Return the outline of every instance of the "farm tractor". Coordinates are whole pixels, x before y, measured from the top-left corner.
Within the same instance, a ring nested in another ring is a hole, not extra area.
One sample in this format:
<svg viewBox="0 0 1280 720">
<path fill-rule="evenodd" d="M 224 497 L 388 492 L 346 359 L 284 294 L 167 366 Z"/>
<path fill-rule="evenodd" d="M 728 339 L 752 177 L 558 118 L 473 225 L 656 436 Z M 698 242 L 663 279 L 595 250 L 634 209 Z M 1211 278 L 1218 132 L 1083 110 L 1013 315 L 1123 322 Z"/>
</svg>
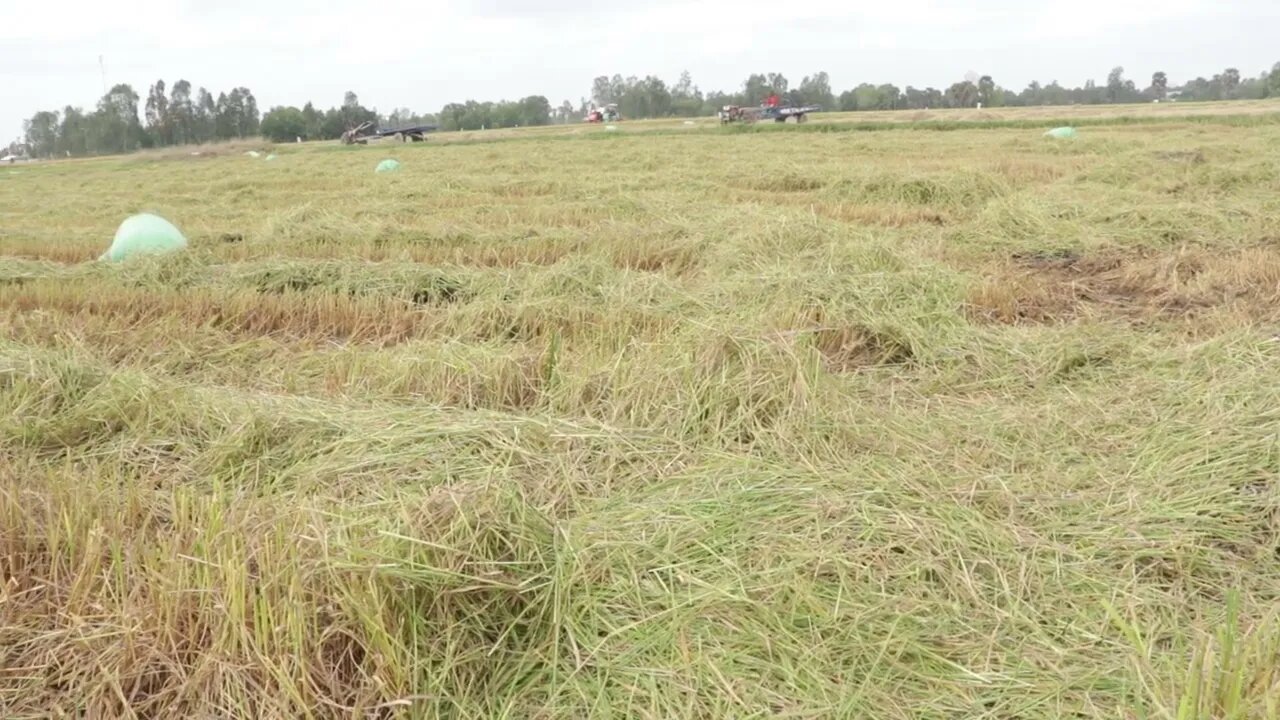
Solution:
<svg viewBox="0 0 1280 720">
<path fill-rule="evenodd" d="M 814 105 L 795 107 L 781 107 L 774 105 L 762 105 L 758 107 L 744 107 L 733 105 L 726 105 L 718 113 L 721 124 L 728 124 L 737 122 L 747 124 L 764 121 L 803 123 L 807 121 L 807 115 L 812 112 L 817 112 L 821 110 L 820 106 Z"/>
<path fill-rule="evenodd" d="M 438 126 L 430 125 L 422 125 L 404 128 L 383 130 L 375 130 L 373 121 L 367 121 L 357 126 L 348 128 L 341 136 L 341 141 L 344 145 L 367 144 L 371 141 L 391 139 L 403 142 L 420 142 L 426 140 L 426 134 L 436 131 Z"/>
<path fill-rule="evenodd" d="M 616 104 L 609 104 L 602 107 L 591 107 L 584 118 L 584 122 L 592 123 L 613 122 L 622 120 Z"/>
</svg>

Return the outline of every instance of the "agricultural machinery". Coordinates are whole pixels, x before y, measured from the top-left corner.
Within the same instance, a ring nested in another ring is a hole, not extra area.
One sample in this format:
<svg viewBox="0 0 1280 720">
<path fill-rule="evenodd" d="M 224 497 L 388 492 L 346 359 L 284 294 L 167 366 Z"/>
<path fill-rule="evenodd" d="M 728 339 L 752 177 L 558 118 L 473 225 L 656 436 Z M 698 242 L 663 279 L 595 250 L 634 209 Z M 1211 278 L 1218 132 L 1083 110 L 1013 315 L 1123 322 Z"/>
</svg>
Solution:
<svg viewBox="0 0 1280 720">
<path fill-rule="evenodd" d="M 372 121 L 367 121 L 358 126 L 347 129 L 341 136 L 342 143 L 346 145 L 361 144 L 367 144 L 372 140 L 392 139 L 402 142 L 420 142 L 425 140 L 427 134 L 438 130 L 437 126 L 431 125 L 422 125 L 396 129 L 380 130 L 373 129 L 374 125 Z"/>
<path fill-rule="evenodd" d="M 820 106 L 814 105 L 795 107 L 783 107 L 764 105 L 757 107 L 744 107 L 733 105 L 726 105 L 718 113 L 721 124 L 727 124 L 737 122 L 748 124 L 762 121 L 787 122 L 803 123 L 807 121 L 807 114 L 821 110 Z"/>
<path fill-rule="evenodd" d="M 621 118 L 616 104 L 609 104 L 602 107 L 592 107 L 587 113 L 584 119 L 585 122 L 592 123 L 612 122 L 620 120 Z"/>
</svg>

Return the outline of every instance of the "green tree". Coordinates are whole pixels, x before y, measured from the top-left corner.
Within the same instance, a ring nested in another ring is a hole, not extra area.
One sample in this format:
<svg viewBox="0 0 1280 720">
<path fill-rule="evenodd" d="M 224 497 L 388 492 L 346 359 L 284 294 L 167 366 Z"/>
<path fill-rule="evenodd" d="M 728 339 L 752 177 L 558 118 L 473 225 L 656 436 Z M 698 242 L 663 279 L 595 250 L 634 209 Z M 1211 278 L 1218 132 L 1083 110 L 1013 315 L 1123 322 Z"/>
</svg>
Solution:
<svg viewBox="0 0 1280 720">
<path fill-rule="evenodd" d="M 1108 75 L 1105 93 L 1105 101 L 1109 103 L 1135 102 L 1138 98 L 1136 89 L 1133 81 L 1124 79 L 1124 67 L 1116 66 Z"/>
<path fill-rule="evenodd" d="M 127 84 L 117 84 L 100 100 L 92 122 L 94 128 L 92 146 L 95 151 L 106 153 L 121 153 L 130 152 L 139 148 L 145 136 L 138 114 L 139 95 Z"/>
<path fill-rule="evenodd" d="M 557 110 L 557 121 L 563 124 L 567 124 L 573 120 L 575 116 L 574 106 L 570 100 L 566 99 Z"/>
<path fill-rule="evenodd" d="M 654 76 L 647 76 L 643 79 L 629 78 L 624 82 L 624 89 L 617 101 L 619 111 L 625 118 L 648 118 L 670 116 L 672 107 L 672 96 L 664 81 Z"/>
<path fill-rule="evenodd" d="M 1043 87 L 1043 100 L 1042 104 L 1057 105 L 1063 105 L 1069 102 L 1069 96 L 1066 90 L 1055 80 Z"/>
<path fill-rule="evenodd" d="M 307 134 L 307 121 L 302 111 L 295 107 L 274 107 L 261 118 L 260 132 L 267 139 L 277 143 L 294 142 L 296 138 L 301 137 Z"/>
<path fill-rule="evenodd" d="M 1215 99 L 1217 90 L 1214 83 L 1202 77 L 1198 77 L 1184 84 L 1179 100 L 1199 101 Z"/>
<path fill-rule="evenodd" d="M 415 114 L 408 108 L 394 108 L 391 113 L 384 118 L 379 118 L 379 127 L 386 129 L 398 129 L 417 124 Z"/>
<path fill-rule="evenodd" d="M 640 84 L 639 90 L 644 95 L 647 112 L 641 117 L 667 117 L 671 115 L 672 103 L 672 96 L 665 82 L 656 76 L 646 76 Z"/>
<path fill-rule="evenodd" d="M 357 94 L 352 91 L 346 91 L 344 95 L 343 104 L 339 111 L 341 116 L 342 128 L 335 137 L 339 136 L 346 129 L 356 127 L 366 122 L 372 122 L 376 127 L 378 120 L 377 112 L 367 108 L 360 104 Z"/>
<path fill-rule="evenodd" d="M 887 83 L 877 87 L 879 107 L 878 109 L 890 110 L 899 108 L 901 104 L 902 93 L 898 87 L 892 84 Z"/>
<path fill-rule="evenodd" d="M 1236 68 L 1228 68 L 1221 74 L 1221 81 L 1224 99 L 1233 99 L 1237 97 L 1237 92 L 1241 83 L 1240 71 Z"/>
<path fill-rule="evenodd" d="M 831 88 L 828 72 L 822 71 L 810 76 L 805 76 L 800 83 L 796 100 L 799 104 L 810 105 L 818 105 L 828 109 L 834 108 L 836 104 L 835 98 Z"/>
<path fill-rule="evenodd" d="M 909 85 L 904 91 L 902 100 L 904 108 L 913 109 L 923 109 L 928 107 L 928 100 L 925 92 Z"/>
<path fill-rule="evenodd" d="M 517 127 L 521 125 L 521 110 L 519 102 L 501 101 L 496 103 L 492 103 L 489 110 L 489 118 L 485 126 L 495 128 L 504 128 Z"/>
<path fill-rule="evenodd" d="M 29 152 L 33 157 L 48 158 L 55 156 L 57 151 L 59 132 L 59 117 L 57 112 L 49 111 L 39 111 L 32 118 L 24 122 L 24 138 Z"/>
<path fill-rule="evenodd" d="M 613 91 L 616 104 L 621 115 L 630 118 L 648 117 L 645 99 L 639 87 L 641 81 L 636 77 L 631 76 L 614 84 Z"/>
<path fill-rule="evenodd" d="M 168 104 L 168 112 L 173 143 L 181 145 L 196 142 L 195 129 L 195 113 L 191 97 L 191 84 L 185 80 L 178 80 L 171 89 Z"/>
<path fill-rule="evenodd" d="M 199 143 L 208 143 L 216 138 L 218 106 L 213 96 L 207 89 L 201 87 L 198 92 L 195 110 L 195 121 L 194 142 Z"/>
<path fill-rule="evenodd" d="M 879 87 L 875 86 L 870 83 L 864 83 L 855 88 L 856 105 L 859 110 L 870 111 L 883 110 L 886 104 Z"/>
<path fill-rule="evenodd" d="M 849 111 L 870 110 L 878 100 L 878 94 L 874 87 L 867 83 L 862 83 L 856 87 L 845 91 L 838 98 L 839 109 L 843 111 Z"/>
<path fill-rule="evenodd" d="M 683 70 L 677 82 L 671 89 L 672 98 L 681 97 L 691 97 L 695 90 L 691 75 L 688 70 Z"/>
<path fill-rule="evenodd" d="M 618 101 L 614 94 L 614 87 L 608 76 L 598 76 L 593 80 L 591 98 L 593 102 L 600 106 L 611 104 Z"/>
<path fill-rule="evenodd" d="M 226 93 L 222 92 L 218 95 L 215 106 L 214 119 L 214 138 L 221 140 L 227 140 L 235 137 L 235 118 L 241 110 L 237 107 L 233 107 Z"/>
<path fill-rule="evenodd" d="M 301 136 L 308 140 L 314 140 L 325 139 L 324 130 L 325 118 L 325 114 L 317 110 L 310 101 L 302 109 L 305 125 L 305 130 Z"/>
<path fill-rule="evenodd" d="M 164 81 L 161 79 L 151 86 L 145 106 L 146 128 L 151 137 L 153 146 L 167 146 L 173 142 L 171 127 L 168 98 L 165 93 L 166 86 Z"/>
<path fill-rule="evenodd" d="M 466 109 L 465 105 L 457 103 L 450 103 L 443 107 L 440 113 L 441 130 L 462 130 L 466 115 Z"/>
<path fill-rule="evenodd" d="M 997 88 L 991 75 L 982 75 L 977 84 L 978 94 L 978 102 L 985 107 L 990 107 L 995 104 Z"/>
<path fill-rule="evenodd" d="M 364 121 L 358 119 L 360 112 L 363 108 L 359 102 L 358 95 L 353 91 L 348 90 L 344 94 L 344 98 L 341 110 L 344 120 L 348 125 L 357 124 Z"/>
<path fill-rule="evenodd" d="M 215 105 L 215 134 L 218 139 L 225 140 L 237 138 L 243 139 L 258 134 L 260 118 L 255 98 L 247 88 L 237 87 L 227 93 L 220 93 Z"/>
<path fill-rule="evenodd" d="M 671 114 L 682 117 L 692 117 L 703 113 L 704 99 L 702 93 L 693 83 L 690 73 L 686 70 L 681 75 L 677 83 L 671 90 Z"/>
<path fill-rule="evenodd" d="M 249 89 L 241 87 L 232 92 L 239 92 L 242 104 L 242 111 L 238 128 L 241 138 L 255 136 L 259 133 L 260 114 L 255 97 Z"/>
<path fill-rule="evenodd" d="M 1071 102 L 1089 104 L 1100 104 L 1106 101 L 1106 93 L 1105 89 L 1099 89 L 1094 80 L 1090 79 L 1085 82 L 1083 87 L 1067 94 L 1071 98 Z"/>
<path fill-rule="evenodd" d="M 476 130 L 497 127 L 499 122 L 504 121 L 513 124 L 518 123 L 519 113 L 518 104 L 512 103 L 499 104 L 507 107 L 496 107 L 494 103 L 469 100 L 464 103 L 450 103 L 443 108 L 440 114 L 440 125 L 443 130 Z"/>
<path fill-rule="evenodd" d="M 1266 85 L 1267 91 L 1266 93 L 1267 97 L 1280 97 L 1280 62 L 1276 62 L 1273 66 L 1270 72 L 1267 76 L 1267 80 Z"/>
<path fill-rule="evenodd" d="M 401 108 L 393 113 L 401 126 L 434 125 L 438 125 L 438 118 L 434 115 L 430 113 L 417 113 L 412 111 L 407 108 Z"/>
<path fill-rule="evenodd" d="M 63 109 L 62 120 L 58 133 L 58 154 L 62 155 L 81 156 L 89 153 L 89 125 L 88 120 L 82 110 L 68 105 Z"/>
<path fill-rule="evenodd" d="M 520 126 L 538 126 L 550 124 L 552 109 L 550 102 L 545 96 L 535 95 L 526 97 L 518 102 L 519 108 Z"/>
<path fill-rule="evenodd" d="M 838 101 L 838 107 L 845 111 L 865 111 L 891 109 L 899 101 L 900 93 L 897 87 L 892 85 L 875 86 L 869 83 L 862 83 L 853 89 L 843 92 Z"/>
<path fill-rule="evenodd" d="M 1033 80 L 1028 85 L 1019 95 L 1020 104 L 1031 106 L 1032 105 L 1040 105 L 1045 104 L 1044 99 L 1044 89 L 1039 82 Z"/>
<path fill-rule="evenodd" d="M 771 86 L 767 77 L 762 74 L 751 74 L 744 83 L 742 94 L 738 101 L 742 105 L 755 105 L 764 101 L 768 96 L 772 90 Z"/>
<path fill-rule="evenodd" d="M 319 136 L 322 139 L 335 139 L 340 137 L 348 128 L 347 122 L 345 121 L 343 112 L 337 108 L 331 108 L 324 113 Z"/>
<path fill-rule="evenodd" d="M 789 83 L 786 77 L 779 73 L 769 73 L 767 77 L 767 82 L 770 90 L 780 96 L 786 95 L 789 88 Z"/>
<path fill-rule="evenodd" d="M 1162 71 L 1158 71 L 1152 74 L 1151 84 L 1147 92 L 1154 99 L 1159 100 L 1163 100 L 1167 97 L 1168 87 L 1168 81 L 1166 73 Z"/>
<path fill-rule="evenodd" d="M 467 112 L 465 124 L 468 129 L 486 129 L 493 128 L 498 125 L 495 115 L 495 106 L 493 102 L 468 100 L 466 104 Z"/>
<path fill-rule="evenodd" d="M 1268 73 L 1264 71 L 1261 75 L 1255 78 L 1243 78 L 1235 94 L 1235 99 L 1253 100 L 1262 99 L 1267 97 L 1267 89 Z"/>
<path fill-rule="evenodd" d="M 954 108 L 970 108 L 975 107 L 978 101 L 979 91 L 975 84 L 967 80 L 955 83 L 947 90 L 946 96 L 947 106 Z"/>
</svg>

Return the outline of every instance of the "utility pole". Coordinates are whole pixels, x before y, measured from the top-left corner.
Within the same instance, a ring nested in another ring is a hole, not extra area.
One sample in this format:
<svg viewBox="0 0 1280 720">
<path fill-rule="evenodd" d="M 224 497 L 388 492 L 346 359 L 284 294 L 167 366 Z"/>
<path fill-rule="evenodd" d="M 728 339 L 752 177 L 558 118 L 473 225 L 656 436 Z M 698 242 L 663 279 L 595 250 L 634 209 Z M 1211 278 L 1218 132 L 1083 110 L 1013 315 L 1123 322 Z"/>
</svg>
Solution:
<svg viewBox="0 0 1280 720">
<path fill-rule="evenodd" d="M 105 65 L 103 56 L 100 53 L 99 58 L 100 70 L 101 74 L 103 95 L 105 95 L 107 91 L 106 79 L 105 70 Z"/>
</svg>

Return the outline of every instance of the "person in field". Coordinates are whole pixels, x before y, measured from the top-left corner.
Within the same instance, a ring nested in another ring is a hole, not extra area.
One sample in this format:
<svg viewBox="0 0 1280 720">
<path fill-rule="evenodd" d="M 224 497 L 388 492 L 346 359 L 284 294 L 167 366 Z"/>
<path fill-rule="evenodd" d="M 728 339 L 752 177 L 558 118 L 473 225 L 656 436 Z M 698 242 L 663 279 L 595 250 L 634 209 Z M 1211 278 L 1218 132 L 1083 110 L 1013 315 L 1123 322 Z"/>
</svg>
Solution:
<svg viewBox="0 0 1280 720">
<path fill-rule="evenodd" d="M 780 101 L 779 97 L 776 92 L 771 92 L 769 96 L 765 99 L 765 106 L 771 108 L 778 108 Z"/>
</svg>

